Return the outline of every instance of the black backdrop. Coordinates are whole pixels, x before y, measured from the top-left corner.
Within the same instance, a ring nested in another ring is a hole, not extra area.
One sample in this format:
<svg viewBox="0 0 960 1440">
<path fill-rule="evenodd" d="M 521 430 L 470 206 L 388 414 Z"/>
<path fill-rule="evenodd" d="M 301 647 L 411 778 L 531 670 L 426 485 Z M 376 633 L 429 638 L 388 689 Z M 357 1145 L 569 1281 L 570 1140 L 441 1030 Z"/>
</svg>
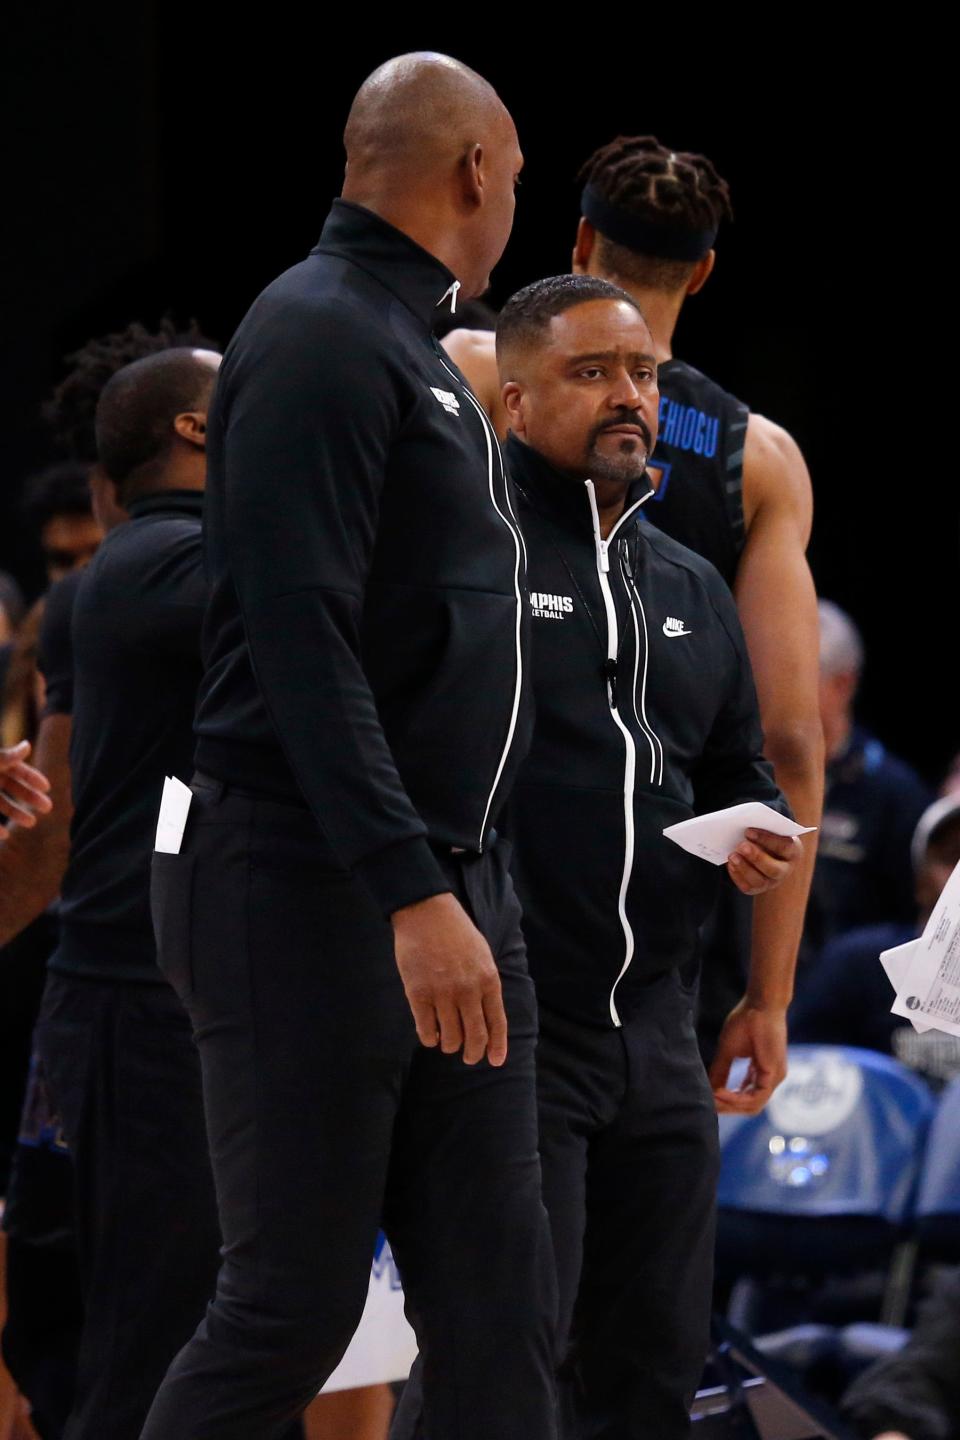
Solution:
<svg viewBox="0 0 960 1440">
<path fill-rule="evenodd" d="M 638 12 L 584 13 L 558 27 L 521 25 L 509 11 L 491 11 L 469 27 L 443 17 L 397 24 L 340 11 L 336 37 L 315 17 L 276 6 L 246 23 L 225 7 L 199 14 L 142 4 L 22 17 L 7 50 L 3 90 L 15 139 L 4 250 L 3 469 L 0 478 L 0 562 L 36 589 L 40 576 L 16 534 L 15 501 L 24 473 L 47 458 L 38 409 L 71 346 L 137 317 L 152 322 L 168 307 L 224 342 L 261 286 L 312 246 L 343 171 L 339 136 L 351 95 L 369 69 L 399 50 L 431 46 L 457 55 L 493 79 L 515 115 L 527 160 L 513 240 L 493 280 L 496 301 L 533 277 L 567 269 L 577 214 L 576 168 L 591 150 L 615 134 L 652 131 L 675 147 L 705 150 L 731 183 L 737 219 L 721 236 L 716 276 L 680 321 L 677 350 L 797 436 L 814 473 L 816 513 L 812 558 L 819 589 L 852 611 L 865 632 L 869 660 L 860 709 L 867 721 L 933 779 L 960 744 L 960 722 L 944 672 L 954 653 L 957 521 L 947 415 L 917 332 L 917 310 L 938 298 L 943 245 L 930 234 L 940 161 L 923 107 L 930 79 L 898 38 L 883 56 L 808 38 L 780 11 L 777 26 L 705 34 L 679 18 L 654 23 Z"/>
</svg>

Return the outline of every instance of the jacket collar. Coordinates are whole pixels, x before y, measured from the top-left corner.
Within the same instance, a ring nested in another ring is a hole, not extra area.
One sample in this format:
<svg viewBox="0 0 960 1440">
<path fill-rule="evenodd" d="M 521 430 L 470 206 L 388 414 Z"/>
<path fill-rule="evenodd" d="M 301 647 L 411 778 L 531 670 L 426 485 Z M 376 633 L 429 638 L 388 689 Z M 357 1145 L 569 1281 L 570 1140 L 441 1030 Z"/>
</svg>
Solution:
<svg viewBox="0 0 960 1440">
<path fill-rule="evenodd" d="M 516 486 L 529 496 L 534 508 L 549 515 L 567 527 L 592 534 L 593 525 L 586 483 L 561 474 L 538 453 L 510 432 L 506 446 L 506 455 L 511 475 Z M 624 512 L 653 494 L 653 488 L 645 473 L 627 489 Z M 619 535 L 629 533 L 642 517 L 638 509 L 618 531 Z"/>
<path fill-rule="evenodd" d="M 319 242 L 310 253 L 331 254 L 348 259 L 375 277 L 405 304 L 428 329 L 432 328 L 436 308 L 456 283 L 456 277 L 443 263 L 400 230 L 371 211 L 354 203 L 336 199 L 324 225 Z"/>
<path fill-rule="evenodd" d="M 139 518 L 145 515 L 160 513 L 177 514 L 201 518 L 204 496 L 202 491 L 178 489 L 166 489 L 139 496 L 133 500 L 125 507 L 132 519 Z"/>
</svg>

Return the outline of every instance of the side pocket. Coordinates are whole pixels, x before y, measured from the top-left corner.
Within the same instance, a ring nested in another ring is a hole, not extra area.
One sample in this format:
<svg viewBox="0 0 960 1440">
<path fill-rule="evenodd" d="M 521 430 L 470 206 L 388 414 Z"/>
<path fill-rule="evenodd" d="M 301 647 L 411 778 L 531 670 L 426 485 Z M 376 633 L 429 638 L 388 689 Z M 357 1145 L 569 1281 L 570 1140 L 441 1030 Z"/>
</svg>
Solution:
<svg viewBox="0 0 960 1440">
<path fill-rule="evenodd" d="M 194 983 L 191 935 L 191 919 L 195 863 L 193 857 L 154 852 L 151 870 L 151 910 L 159 969 L 182 1001 L 193 993 Z"/>
</svg>

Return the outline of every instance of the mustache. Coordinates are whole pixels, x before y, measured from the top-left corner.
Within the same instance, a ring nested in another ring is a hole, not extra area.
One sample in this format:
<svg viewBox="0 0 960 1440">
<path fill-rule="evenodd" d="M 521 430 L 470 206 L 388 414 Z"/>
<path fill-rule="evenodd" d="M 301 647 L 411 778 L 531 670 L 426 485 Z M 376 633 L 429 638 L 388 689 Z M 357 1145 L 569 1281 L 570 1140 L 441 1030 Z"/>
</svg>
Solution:
<svg viewBox="0 0 960 1440">
<path fill-rule="evenodd" d="M 648 455 L 652 449 L 652 435 L 649 427 L 643 418 L 637 411 L 622 410 L 617 416 L 595 427 L 591 433 L 590 440 L 591 446 L 604 431 L 626 425 L 636 426 L 641 432 Z"/>
</svg>

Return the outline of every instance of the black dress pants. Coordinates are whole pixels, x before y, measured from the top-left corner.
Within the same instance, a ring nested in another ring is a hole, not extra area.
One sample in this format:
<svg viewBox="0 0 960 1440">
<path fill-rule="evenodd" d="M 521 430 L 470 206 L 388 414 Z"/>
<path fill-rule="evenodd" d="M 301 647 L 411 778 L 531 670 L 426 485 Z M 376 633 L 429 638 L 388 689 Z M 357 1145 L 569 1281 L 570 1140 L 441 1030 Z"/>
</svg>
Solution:
<svg viewBox="0 0 960 1440">
<path fill-rule="evenodd" d="M 540 1007 L 540 1036 L 537 1060 L 542 1174 L 555 1251 L 560 1298 L 557 1350 L 562 1440 L 679 1440 L 689 1434 L 689 1410 L 708 1351 L 718 1150 L 717 1118 L 693 1028 L 690 996 L 672 973 L 651 984 L 643 1003 L 619 1030 L 585 1025 Z M 403 1394 L 391 1433 L 392 1440 L 418 1440 L 422 1435 L 419 1359 Z"/>
<path fill-rule="evenodd" d="M 719 1162 L 716 1113 L 697 1045 L 690 997 L 672 972 L 652 984 L 645 999 L 619 1030 L 590 1028 L 542 1008 L 538 1072 L 541 1159 L 545 1197 L 554 1238 L 560 1290 L 560 1386 L 564 1436 L 588 1440 L 679 1440 L 689 1434 L 689 1409 L 703 1370 L 709 1343 L 716 1182 Z"/>
<path fill-rule="evenodd" d="M 172 1359 L 201 1318 L 218 1266 L 219 1230 L 204 1127 L 199 1061 L 184 1008 L 167 984 L 114 983 L 50 973 L 36 1035 L 52 1097 L 61 1118 L 74 1163 L 77 1239 L 84 1310 L 75 1399 L 65 1440 L 136 1440 L 156 1389 Z"/>
<path fill-rule="evenodd" d="M 510 1032 L 509 1060 L 498 1070 L 420 1047 L 395 965 L 391 929 L 358 881 L 326 861 L 313 819 L 306 811 L 197 780 L 181 853 L 154 857 L 154 913 L 161 963 L 191 1015 L 201 1054 L 208 1130 L 224 1240 L 223 1262 L 206 1318 L 172 1365 L 147 1420 L 143 1440 L 271 1440 L 313 1397 L 343 1354 L 362 1313 L 378 1227 L 382 1221 L 403 1278 L 407 1308 L 424 1356 L 424 1433 L 432 1440 L 549 1440 L 556 1434 L 553 1360 L 556 1290 L 549 1229 L 541 1197 L 535 1090 L 536 1007 L 502 844 L 481 858 L 449 858 L 449 883 L 488 940 L 500 968 Z"/>
</svg>

